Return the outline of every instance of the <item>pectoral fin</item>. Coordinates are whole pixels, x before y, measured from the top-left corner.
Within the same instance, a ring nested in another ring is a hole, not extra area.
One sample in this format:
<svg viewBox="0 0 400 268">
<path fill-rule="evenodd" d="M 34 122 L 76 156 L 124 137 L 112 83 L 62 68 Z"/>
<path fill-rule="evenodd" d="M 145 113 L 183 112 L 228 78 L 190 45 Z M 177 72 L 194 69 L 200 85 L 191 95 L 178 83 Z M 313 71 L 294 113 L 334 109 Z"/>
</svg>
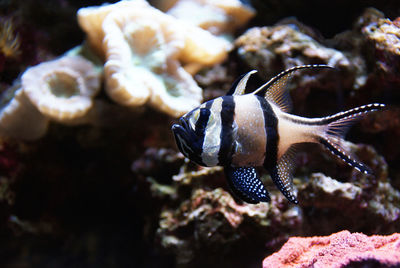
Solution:
<svg viewBox="0 0 400 268">
<path fill-rule="evenodd" d="M 255 204 L 261 202 L 269 202 L 270 198 L 268 193 L 265 187 L 262 182 L 259 178 L 254 167 L 225 167 L 225 173 L 230 187 L 235 196 L 248 203 Z"/>
</svg>

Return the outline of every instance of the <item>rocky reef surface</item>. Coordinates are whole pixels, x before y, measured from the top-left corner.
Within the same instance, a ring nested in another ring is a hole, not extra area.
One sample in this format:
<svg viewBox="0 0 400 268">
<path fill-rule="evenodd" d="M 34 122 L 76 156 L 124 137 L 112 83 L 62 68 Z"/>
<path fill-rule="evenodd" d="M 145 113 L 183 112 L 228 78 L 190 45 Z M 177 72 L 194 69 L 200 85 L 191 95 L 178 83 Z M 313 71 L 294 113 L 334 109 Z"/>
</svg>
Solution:
<svg viewBox="0 0 400 268">
<path fill-rule="evenodd" d="M 314 241 L 332 241 L 343 247 L 363 244 L 370 254 L 360 255 L 357 260 L 396 264 L 376 255 L 366 235 L 348 233 L 359 232 L 368 235 L 386 235 L 400 233 L 400 11 L 396 2 L 353 1 L 345 9 L 341 0 L 325 6 L 316 5 L 318 12 L 309 15 L 306 1 L 279 1 L 250 1 L 254 9 L 238 1 L 149 1 L 117 2 L 113 5 L 99 7 L 104 1 L 90 1 L 91 9 L 76 1 L 12 1 L 0 2 L 0 90 L 2 94 L 0 114 L 0 267 L 205 267 L 261 267 L 264 258 L 279 250 L 295 254 L 299 248 L 292 236 L 326 236 L 344 230 L 350 230 Z M 259 73 L 248 82 L 250 90 L 284 69 L 303 64 L 329 64 L 337 70 L 304 71 L 295 73 L 289 88 L 296 116 L 319 117 L 372 102 L 386 103 L 390 108 L 363 118 L 347 134 L 348 146 L 359 159 L 373 170 L 373 175 L 362 174 L 337 160 L 317 145 L 304 145 L 297 155 L 294 183 L 300 204 L 292 205 L 275 189 L 268 175 L 260 170 L 264 182 L 271 194 L 271 202 L 254 205 L 243 203 L 231 196 L 221 168 L 202 168 L 187 160 L 177 150 L 170 129 L 177 117 L 201 101 L 223 95 L 238 76 L 255 68 Z M 328 242 L 327 247 L 314 250 L 309 241 L 303 248 L 310 260 L 323 261 L 318 256 L 322 251 L 330 254 Z M 133 4 L 141 11 L 119 17 L 118 8 L 125 8 Z M 328 19 L 332 10 L 344 10 L 340 22 Z M 382 244 L 382 248 L 398 246 L 398 238 L 392 235 L 392 242 Z M 202 20 L 196 20 L 186 14 L 195 7 Z M 50 65 L 50 75 L 38 69 Z M 264 267 L 268 267 L 267 260 L 274 258 L 275 254 L 264 260 Z M 41 100 L 50 95 L 48 104 Z M 39 82 L 46 85 L 33 88 Z M 146 14 L 157 19 L 149 20 Z"/>
</svg>

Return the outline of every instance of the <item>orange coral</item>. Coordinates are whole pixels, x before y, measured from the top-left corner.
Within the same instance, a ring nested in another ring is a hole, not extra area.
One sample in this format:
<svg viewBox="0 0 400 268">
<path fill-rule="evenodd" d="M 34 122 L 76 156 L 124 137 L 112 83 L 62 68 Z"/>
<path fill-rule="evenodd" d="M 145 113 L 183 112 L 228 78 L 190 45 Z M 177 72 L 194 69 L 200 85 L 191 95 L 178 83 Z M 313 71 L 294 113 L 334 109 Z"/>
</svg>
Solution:
<svg viewBox="0 0 400 268">
<path fill-rule="evenodd" d="M 2 23 L 0 23 L 0 52 L 6 56 L 11 58 L 13 57 L 17 57 L 20 53 L 19 49 L 20 45 L 20 39 L 18 35 L 15 31 L 14 26 L 11 19 L 7 19 Z"/>
</svg>

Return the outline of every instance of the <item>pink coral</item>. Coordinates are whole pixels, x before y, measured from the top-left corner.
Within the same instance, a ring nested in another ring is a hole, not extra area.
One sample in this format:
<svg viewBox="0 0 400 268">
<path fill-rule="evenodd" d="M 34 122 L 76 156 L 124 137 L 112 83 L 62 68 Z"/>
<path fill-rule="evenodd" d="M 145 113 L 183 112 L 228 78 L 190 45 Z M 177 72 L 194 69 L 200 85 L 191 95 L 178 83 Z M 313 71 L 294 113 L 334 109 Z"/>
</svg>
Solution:
<svg viewBox="0 0 400 268">
<path fill-rule="evenodd" d="M 382 265 L 389 266 L 400 265 L 400 234 L 396 233 L 389 236 L 380 236 L 378 235 L 368 236 L 361 233 L 351 233 L 348 231 L 343 231 L 324 237 L 311 237 L 307 238 L 299 237 L 293 237 L 289 239 L 279 251 L 264 259 L 263 264 L 263 268 L 272 267 L 344 267 L 351 263 L 377 262 Z"/>
</svg>

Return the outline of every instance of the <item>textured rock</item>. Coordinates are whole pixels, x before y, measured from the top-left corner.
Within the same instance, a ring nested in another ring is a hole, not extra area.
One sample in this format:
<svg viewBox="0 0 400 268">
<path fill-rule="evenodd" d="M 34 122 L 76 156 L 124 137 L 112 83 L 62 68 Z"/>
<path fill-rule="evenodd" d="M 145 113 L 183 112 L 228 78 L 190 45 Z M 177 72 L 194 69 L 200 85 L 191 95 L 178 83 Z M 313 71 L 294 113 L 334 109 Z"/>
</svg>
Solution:
<svg viewBox="0 0 400 268">
<path fill-rule="evenodd" d="M 296 206 L 287 206 L 287 202 L 282 196 L 273 196 L 271 203 L 261 203 L 256 205 L 242 204 L 237 204 L 228 192 L 220 188 L 211 191 L 202 189 L 194 190 L 189 199 L 181 203 L 177 209 L 164 209 L 161 214 L 161 218 L 157 232 L 161 246 L 165 249 L 172 250 L 176 255 L 177 262 L 181 264 L 200 263 L 204 265 L 211 265 L 216 256 L 204 259 L 204 254 L 214 255 L 216 250 L 223 247 L 225 252 L 220 252 L 221 256 L 231 254 L 240 245 L 247 244 L 249 249 L 246 254 L 255 258 L 262 246 L 248 241 L 255 241 L 261 238 L 265 241 L 280 240 L 284 240 L 287 234 L 281 230 L 294 229 L 301 221 L 301 213 Z M 242 256 L 235 256 L 225 257 L 226 261 L 224 264 L 233 263 Z"/>
<path fill-rule="evenodd" d="M 361 31 L 370 45 L 376 59 L 376 67 L 379 72 L 390 73 L 393 75 L 398 74 L 398 70 L 400 66 L 400 17 L 399 17 L 393 21 L 387 18 L 376 16 L 361 29 Z M 369 9 L 365 12 L 364 17 L 375 11 L 371 9 Z"/>
<path fill-rule="evenodd" d="M 314 228 L 318 228 L 324 232 L 336 230 L 337 226 L 354 230 L 370 230 L 388 232 L 391 230 L 395 230 L 399 227 L 398 220 L 400 217 L 400 192 L 393 187 L 388 181 L 381 181 L 373 182 L 373 178 L 369 176 L 370 182 L 365 178 L 359 181 L 353 182 L 341 182 L 319 173 L 317 174 L 312 174 L 309 181 L 300 186 L 298 196 L 300 204 L 305 211 L 305 216 L 309 218 L 309 224 L 314 225 Z M 315 213 L 321 213 L 320 217 L 323 217 L 327 222 L 321 225 L 321 221 L 315 218 Z M 338 213 L 342 216 L 337 218 Z"/>
<path fill-rule="evenodd" d="M 400 264 L 400 234 L 396 233 L 389 236 L 367 236 L 361 233 L 351 233 L 347 231 L 343 231 L 327 237 L 311 237 L 307 238 L 293 237 L 289 239 L 280 251 L 264 259 L 263 264 L 263 268 L 278 267 L 329 267 L 333 268 L 346 267 L 349 265 L 358 265 L 355 267 L 371 267 L 367 265 L 373 263 L 374 267 L 390 267 L 394 266 L 398 267 Z"/>
<path fill-rule="evenodd" d="M 298 65 L 313 64 L 326 64 L 340 69 L 344 69 L 348 70 L 352 64 L 346 56 L 341 52 L 332 48 L 328 48 L 317 41 L 310 36 L 304 33 L 294 25 L 280 25 L 268 27 L 258 27 L 250 29 L 237 39 L 235 44 L 238 49 L 238 54 L 250 67 L 258 70 L 264 79 L 271 77 L 282 70 Z M 315 81 L 320 81 L 326 76 L 322 75 L 314 75 L 311 77 L 303 75 L 299 82 L 300 86 Z"/>
<path fill-rule="evenodd" d="M 370 8 L 361 15 L 350 30 L 339 33 L 332 40 L 325 39 L 309 30 L 310 28 L 293 19 L 281 21 L 277 26 L 257 27 L 250 29 L 237 39 L 235 43 L 238 55 L 248 67 L 258 70 L 261 78 L 265 81 L 282 70 L 296 65 L 318 63 L 328 64 L 337 68 L 339 72 L 325 71 L 313 72 L 311 76 L 307 71 L 295 74 L 293 80 L 295 86 L 289 85 L 294 102 L 299 108 L 300 112 L 307 114 L 307 110 L 316 110 L 318 115 L 325 115 L 340 109 L 350 108 L 373 100 L 387 102 L 381 92 L 390 92 L 389 95 L 398 98 L 398 94 L 395 89 L 400 85 L 398 70 L 400 65 L 399 46 L 399 19 L 391 20 L 376 9 Z M 312 101 L 321 98 L 332 98 L 332 102 L 327 102 L 323 109 L 318 109 L 318 102 Z M 347 92 L 351 92 L 347 99 L 343 99 L 343 94 L 347 96 Z"/>
<path fill-rule="evenodd" d="M 363 13 L 356 21 L 351 30 L 345 31 L 337 35 L 331 41 L 331 45 L 344 52 L 353 62 L 359 64 L 354 66 L 358 70 L 356 79 L 359 83 L 357 89 L 373 92 L 378 92 L 385 89 L 390 91 L 394 85 L 399 85 L 398 71 L 400 64 L 400 17 L 392 21 L 384 16 L 386 15 L 374 8 L 368 8 Z"/>
</svg>

